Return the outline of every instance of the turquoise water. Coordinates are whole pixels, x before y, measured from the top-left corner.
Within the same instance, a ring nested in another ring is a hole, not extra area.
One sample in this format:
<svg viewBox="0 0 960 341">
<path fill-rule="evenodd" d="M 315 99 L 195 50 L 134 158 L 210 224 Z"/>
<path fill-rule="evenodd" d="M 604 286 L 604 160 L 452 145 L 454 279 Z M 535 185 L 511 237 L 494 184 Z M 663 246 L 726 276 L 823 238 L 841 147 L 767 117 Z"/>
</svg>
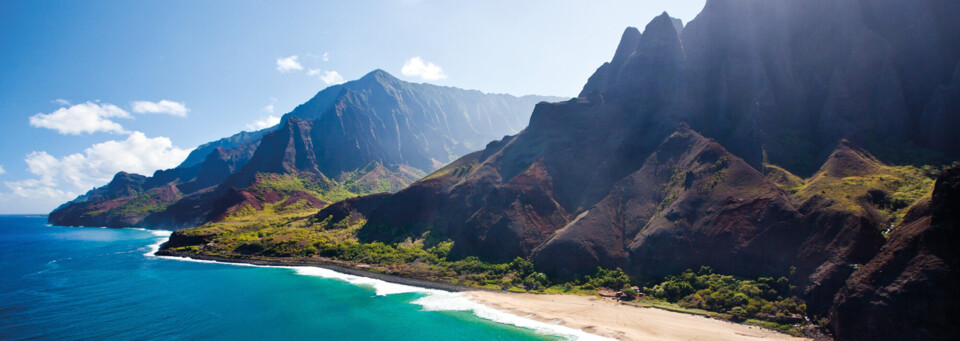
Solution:
<svg viewBox="0 0 960 341">
<path fill-rule="evenodd" d="M 445 295 L 432 296 L 434 304 L 424 305 L 414 303 L 431 299 L 430 294 L 411 292 L 378 296 L 373 286 L 351 284 L 341 280 L 305 275 L 303 270 L 241 266 L 173 260 L 143 255 L 163 237 L 152 231 L 129 229 L 74 228 L 46 226 L 44 216 L 0 216 L 0 340 L 36 339 L 97 339 L 120 340 L 153 339 L 180 340 L 219 339 L 242 340 L 287 339 L 353 340 L 541 340 L 549 338 L 533 331 L 482 319 L 468 311 L 429 311 L 426 307 L 443 305 Z"/>
</svg>

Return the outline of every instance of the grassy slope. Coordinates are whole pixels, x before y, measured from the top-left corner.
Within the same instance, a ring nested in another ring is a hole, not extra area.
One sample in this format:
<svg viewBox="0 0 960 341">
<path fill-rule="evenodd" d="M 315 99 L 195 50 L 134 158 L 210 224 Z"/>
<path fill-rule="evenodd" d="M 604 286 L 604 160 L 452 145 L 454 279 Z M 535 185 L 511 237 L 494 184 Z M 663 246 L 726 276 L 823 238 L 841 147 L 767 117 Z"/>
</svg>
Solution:
<svg viewBox="0 0 960 341">
<path fill-rule="evenodd" d="M 937 176 L 943 168 L 932 166 L 915 167 L 910 165 L 904 166 L 894 166 L 883 164 L 869 156 L 870 166 L 853 172 L 847 173 L 822 169 L 807 179 L 803 179 L 775 165 L 765 165 L 764 170 L 767 178 L 792 194 L 801 202 L 817 195 L 834 200 L 833 208 L 853 212 L 861 212 L 871 208 L 881 212 L 891 225 L 898 225 L 910 206 L 931 192 Z"/>
<path fill-rule="evenodd" d="M 161 187 L 144 193 L 137 193 L 136 195 L 117 199 L 100 204 L 101 209 L 87 212 L 83 215 L 94 217 L 103 215 L 110 216 L 145 216 L 152 213 L 161 211 L 165 209 L 170 205 L 180 199 L 180 194 L 172 188 Z"/>
</svg>

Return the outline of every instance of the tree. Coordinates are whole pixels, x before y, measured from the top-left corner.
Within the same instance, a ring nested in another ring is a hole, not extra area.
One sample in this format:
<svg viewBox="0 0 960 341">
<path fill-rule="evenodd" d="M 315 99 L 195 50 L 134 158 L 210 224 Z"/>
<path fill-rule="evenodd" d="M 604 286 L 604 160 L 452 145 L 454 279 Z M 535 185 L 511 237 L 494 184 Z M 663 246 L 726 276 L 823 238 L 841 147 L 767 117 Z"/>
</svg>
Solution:
<svg viewBox="0 0 960 341">
<path fill-rule="evenodd" d="M 742 307 L 738 306 L 733 308 L 729 311 L 735 320 L 743 320 L 747 318 L 748 314 L 747 310 Z"/>
<path fill-rule="evenodd" d="M 632 300 L 637 298 L 638 294 L 632 287 L 628 285 L 624 286 L 622 290 L 621 291 L 623 292 L 624 296 L 624 300 Z"/>
<path fill-rule="evenodd" d="M 664 293 L 667 299 L 674 302 L 693 293 L 695 291 L 693 287 L 689 283 L 685 282 L 668 281 L 663 284 Z"/>
<path fill-rule="evenodd" d="M 548 284 L 548 279 L 546 275 L 542 273 L 536 272 L 532 272 L 524 281 L 524 285 L 527 290 L 540 290 Z"/>
<path fill-rule="evenodd" d="M 510 264 L 510 269 L 517 272 L 518 277 L 524 277 L 534 272 L 534 265 L 530 262 L 520 257 L 516 257 Z"/>
</svg>

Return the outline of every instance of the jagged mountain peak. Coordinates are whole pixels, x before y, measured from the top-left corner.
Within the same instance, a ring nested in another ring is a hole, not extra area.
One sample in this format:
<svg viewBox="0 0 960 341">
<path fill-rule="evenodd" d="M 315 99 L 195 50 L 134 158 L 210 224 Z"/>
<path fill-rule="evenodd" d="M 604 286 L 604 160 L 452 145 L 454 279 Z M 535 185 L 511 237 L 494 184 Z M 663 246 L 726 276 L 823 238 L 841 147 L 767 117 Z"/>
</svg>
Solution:
<svg viewBox="0 0 960 341">
<path fill-rule="evenodd" d="M 636 27 L 627 27 L 623 33 L 619 44 L 613 58 L 610 63 L 613 64 L 621 64 L 627 60 L 632 55 L 636 49 L 642 34 L 640 32 Z"/>
<path fill-rule="evenodd" d="M 675 23 L 678 19 L 671 17 L 666 11 L 651 20 L 644 28 L 643 35 L 648 35 L 653 34 L 653 38 L 663 34 L 668 40 L 672 36 L 679 36 L 679 31 Z"/>
<path fill-rule="evenodd" d="M 637 92 L 637 87 L 657 88 L 661 86 L 663 81 L 673 83 L 686 58 L 678 35 L 683 24 L 665 12 L 645 26 L 643 33 L 633 27 L 626 28 L 611 62 L 602 64 L 588 80 L 578 97 L 585 98 L 594 93 L 605 94 L 614 94 L 615 97 L 630 98 Z M 663 87 L 674 88 L 676 84 Z"/>
</svg>

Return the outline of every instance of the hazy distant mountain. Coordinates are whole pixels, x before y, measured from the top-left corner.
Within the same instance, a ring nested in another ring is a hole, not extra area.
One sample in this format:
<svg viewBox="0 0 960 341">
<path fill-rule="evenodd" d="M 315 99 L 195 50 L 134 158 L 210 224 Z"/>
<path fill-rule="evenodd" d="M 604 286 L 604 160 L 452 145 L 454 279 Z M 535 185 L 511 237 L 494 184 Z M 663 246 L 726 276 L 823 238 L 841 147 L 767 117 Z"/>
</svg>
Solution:
<svg viewBox="0 0 960 341">
<path fill-rule="evenodd" d="M 321 207 L 334 200 L 361 194 L 396 191 L 429 172 L 471 151 L 482 148 L 487 142 L 522 130 L 536 102 L 561 100 L 555 97 L 529 96 L 519 97 L 424 84 L 406 83 L 381 70 L 375 70 L 358 80 L 327 88 L 283 117 L 281 125 L 255 132 L 245 132 L 200 146 L 177 168 L 157 172 L 151 177 L 120 172 L 107 186 L 95 189 L 50 213 L 50 222 L 58 225 L 184 227 L 222 218 L 247 206 L 261 209 L 267 204 L 303 207 Z"/>
<path fill-rule="evenodd" d="M 563 279 L 594 272 L 597 266 L 622 268 L 640 278 L 663 276 L 706 265 L 725 273 L 748 277 L 789 276 L 814 315 L 828 316 L 836 294 L 859 265 L 870 262 L 887 241 L 883 233 L 902 221 L 909 207 L 930 192 L 937 166 L 960 157 L 960 144 L 946 132 L 960 124 L 957 96 L 960 46 L 960 3 L 954 1 L 708 0 L 702 13 L 685 27 L 664 13 L 641 30 L 628 27 L 614 56 L 591 77 L 578 98 L 562 103 L 537 104 L 527 128 L 516 136 L 507 137 L 454 162 L 394 195 L 369 196 L 332 205 L 319 214 L 318 219 L 352 212 L 368 218 L 359 236 L 367 240 L 397 241 L 426 232 L 455 241 L 451 255 L 503 262 L 519 256 L 531 259 L 540 270 Z M 958 262 L 950 253 L 943 268 L 955 275 Z M 945 288 L 936 283 L 938 289 L 956 293 L 958 287 Z M 842 309 L 839 314 L 869 311 Z M 934 165 L 922 169 L 905 164 Z"/>
</svg>

